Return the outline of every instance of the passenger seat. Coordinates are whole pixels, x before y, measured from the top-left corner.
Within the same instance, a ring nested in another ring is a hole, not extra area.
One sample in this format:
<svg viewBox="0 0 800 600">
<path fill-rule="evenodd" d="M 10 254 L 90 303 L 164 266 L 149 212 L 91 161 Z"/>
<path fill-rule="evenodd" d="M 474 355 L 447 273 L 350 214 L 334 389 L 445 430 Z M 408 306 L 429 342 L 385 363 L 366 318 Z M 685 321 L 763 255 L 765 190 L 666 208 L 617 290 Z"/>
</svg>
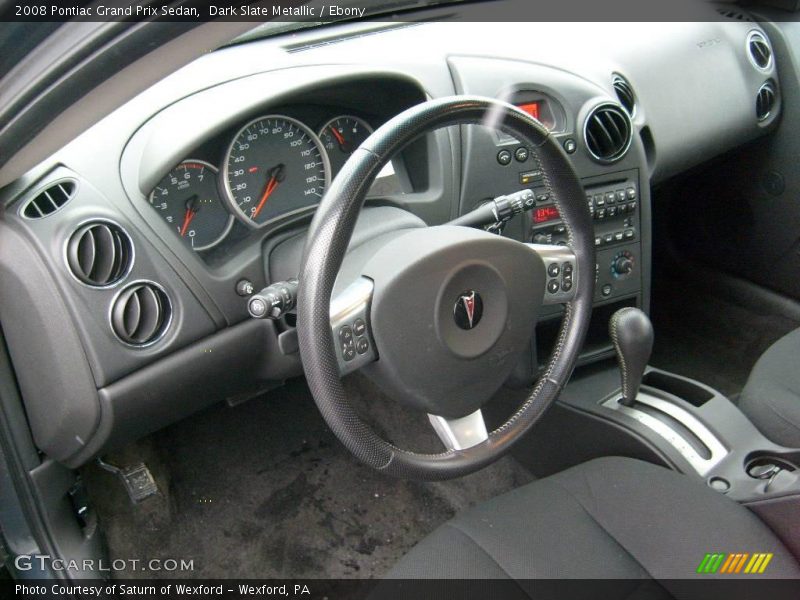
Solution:
<svg viewBox="0 0 800 600">
<path fill-rule="evenodd" d="M 778 340 L 761 356 L 752 371 L 741 395 L 739 406 L 765 436 L 774 442 L 786 446 L 796 448 L 800 447 L 800 328 Z"/>
</svg>

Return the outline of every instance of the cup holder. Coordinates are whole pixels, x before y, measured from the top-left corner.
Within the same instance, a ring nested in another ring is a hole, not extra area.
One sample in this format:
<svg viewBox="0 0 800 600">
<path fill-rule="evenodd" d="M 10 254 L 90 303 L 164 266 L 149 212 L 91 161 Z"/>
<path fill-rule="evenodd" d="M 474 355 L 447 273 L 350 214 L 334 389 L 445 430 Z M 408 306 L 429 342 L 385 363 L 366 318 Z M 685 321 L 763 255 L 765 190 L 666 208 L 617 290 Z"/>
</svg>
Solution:
<svg viewBox="0 0 800 600">
<path fill-rule="evenodd" d="M 781 455 L 755 452 L 748 455 L 745 464 L 745 471 L 751 477 L 758 479 L 769 477 L 774 469 L 790 472 L 794 472 L 799 470 L 798 465 L 800 462 L 800 452 L 794 452 Z"/>
</svg>

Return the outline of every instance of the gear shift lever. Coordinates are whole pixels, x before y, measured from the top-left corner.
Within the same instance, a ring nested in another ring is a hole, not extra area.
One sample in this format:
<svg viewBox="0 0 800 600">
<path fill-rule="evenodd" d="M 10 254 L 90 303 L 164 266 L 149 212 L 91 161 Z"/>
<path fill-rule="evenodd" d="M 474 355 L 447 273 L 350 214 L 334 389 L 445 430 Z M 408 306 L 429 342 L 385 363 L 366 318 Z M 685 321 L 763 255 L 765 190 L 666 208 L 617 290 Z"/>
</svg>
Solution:
<svg viewBox="0 0 800 600">
<path fill-rule="evenodd" d="M 621 372 L 622 386 L 622 397 L 619 402 L 630 407 L 634 402 L 638 394 L 644 372 L 651 355 L 654 336 L 652 324 L 647 315 L 638 308 L 627 307 L 619 310 L 612 315 L 609 324 L 609 331 L 616 351 Z"/>
</svg>

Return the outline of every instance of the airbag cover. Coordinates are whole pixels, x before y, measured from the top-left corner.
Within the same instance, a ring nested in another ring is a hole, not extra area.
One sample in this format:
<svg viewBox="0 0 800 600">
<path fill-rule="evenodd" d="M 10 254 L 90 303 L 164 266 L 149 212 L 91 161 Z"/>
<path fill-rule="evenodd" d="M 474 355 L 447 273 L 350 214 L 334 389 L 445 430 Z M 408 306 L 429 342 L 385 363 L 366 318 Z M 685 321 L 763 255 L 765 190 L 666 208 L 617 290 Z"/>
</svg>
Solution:
<svg viewBox="0 0 800 600">
<path fill-rule="evenodd" d="M 538 255 L 524 244 L 479 230 L 450 226 L 440 226 L 410 231 L 394 239 L 381 248 L 364 268 L 364 275 L 374 280 L 375 288 L 371 309 L 372 329 L 380 359 L 369 367 L 369 373 L 389 395 L 402 402 L 432 414 L 453 418 L 473 413 L 502 385 L 515 365 L 518 355 L 529 343 L 543 296 L 546 269 Z"/>
</svg>

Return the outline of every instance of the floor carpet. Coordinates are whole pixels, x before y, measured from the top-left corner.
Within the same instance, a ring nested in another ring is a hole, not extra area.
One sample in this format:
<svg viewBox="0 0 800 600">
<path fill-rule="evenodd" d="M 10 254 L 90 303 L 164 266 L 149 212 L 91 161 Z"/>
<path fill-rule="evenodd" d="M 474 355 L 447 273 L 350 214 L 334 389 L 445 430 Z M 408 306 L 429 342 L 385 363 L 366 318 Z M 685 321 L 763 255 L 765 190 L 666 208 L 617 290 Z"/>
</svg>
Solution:
<svg viewBox="0 0 800 600">
<path fill-rule="evenodd" d="M 695 292 L 688 281 L 659 280 L 652 293 L 652 317 L 655 333 L 655 342 L 651 365 L 692 378 L 707 384 L 735 400 L 741 391 L 754 364 L 764 351 L 776 340 L 799 326 L 797 322 L 782 316 L 758 311 L 744 305 L 706 293 Z"/>
<path fill-rule="evenodd" d="M 92 464 L 83 473 L 108 543 L 110 558 L 166 559 L 194 560 L 194 571 L 174 574 L 181 577 L 336 578 L 379 578 L 415 543 L 462 508 L 529 482 L 533 477 L 512 458 L 506 458 L 475 475 L 444 483 L 406 482 L 383 476 L 355 461 L 339 443 L 322 420 L 302 379 L 237 407 L 215 406 L 107 458 L 121 465 L 145 460 L 162 492 L 134 507 L 115 477 Z M 441 449 L 426 423 L 389 403 L 365 380 L 348 383 L 355 401 L 388 439 L 416 450 Z M 145 577 L 144 573 L 129 571 L 117 574 L 121 577 Z"/>
</svg>

